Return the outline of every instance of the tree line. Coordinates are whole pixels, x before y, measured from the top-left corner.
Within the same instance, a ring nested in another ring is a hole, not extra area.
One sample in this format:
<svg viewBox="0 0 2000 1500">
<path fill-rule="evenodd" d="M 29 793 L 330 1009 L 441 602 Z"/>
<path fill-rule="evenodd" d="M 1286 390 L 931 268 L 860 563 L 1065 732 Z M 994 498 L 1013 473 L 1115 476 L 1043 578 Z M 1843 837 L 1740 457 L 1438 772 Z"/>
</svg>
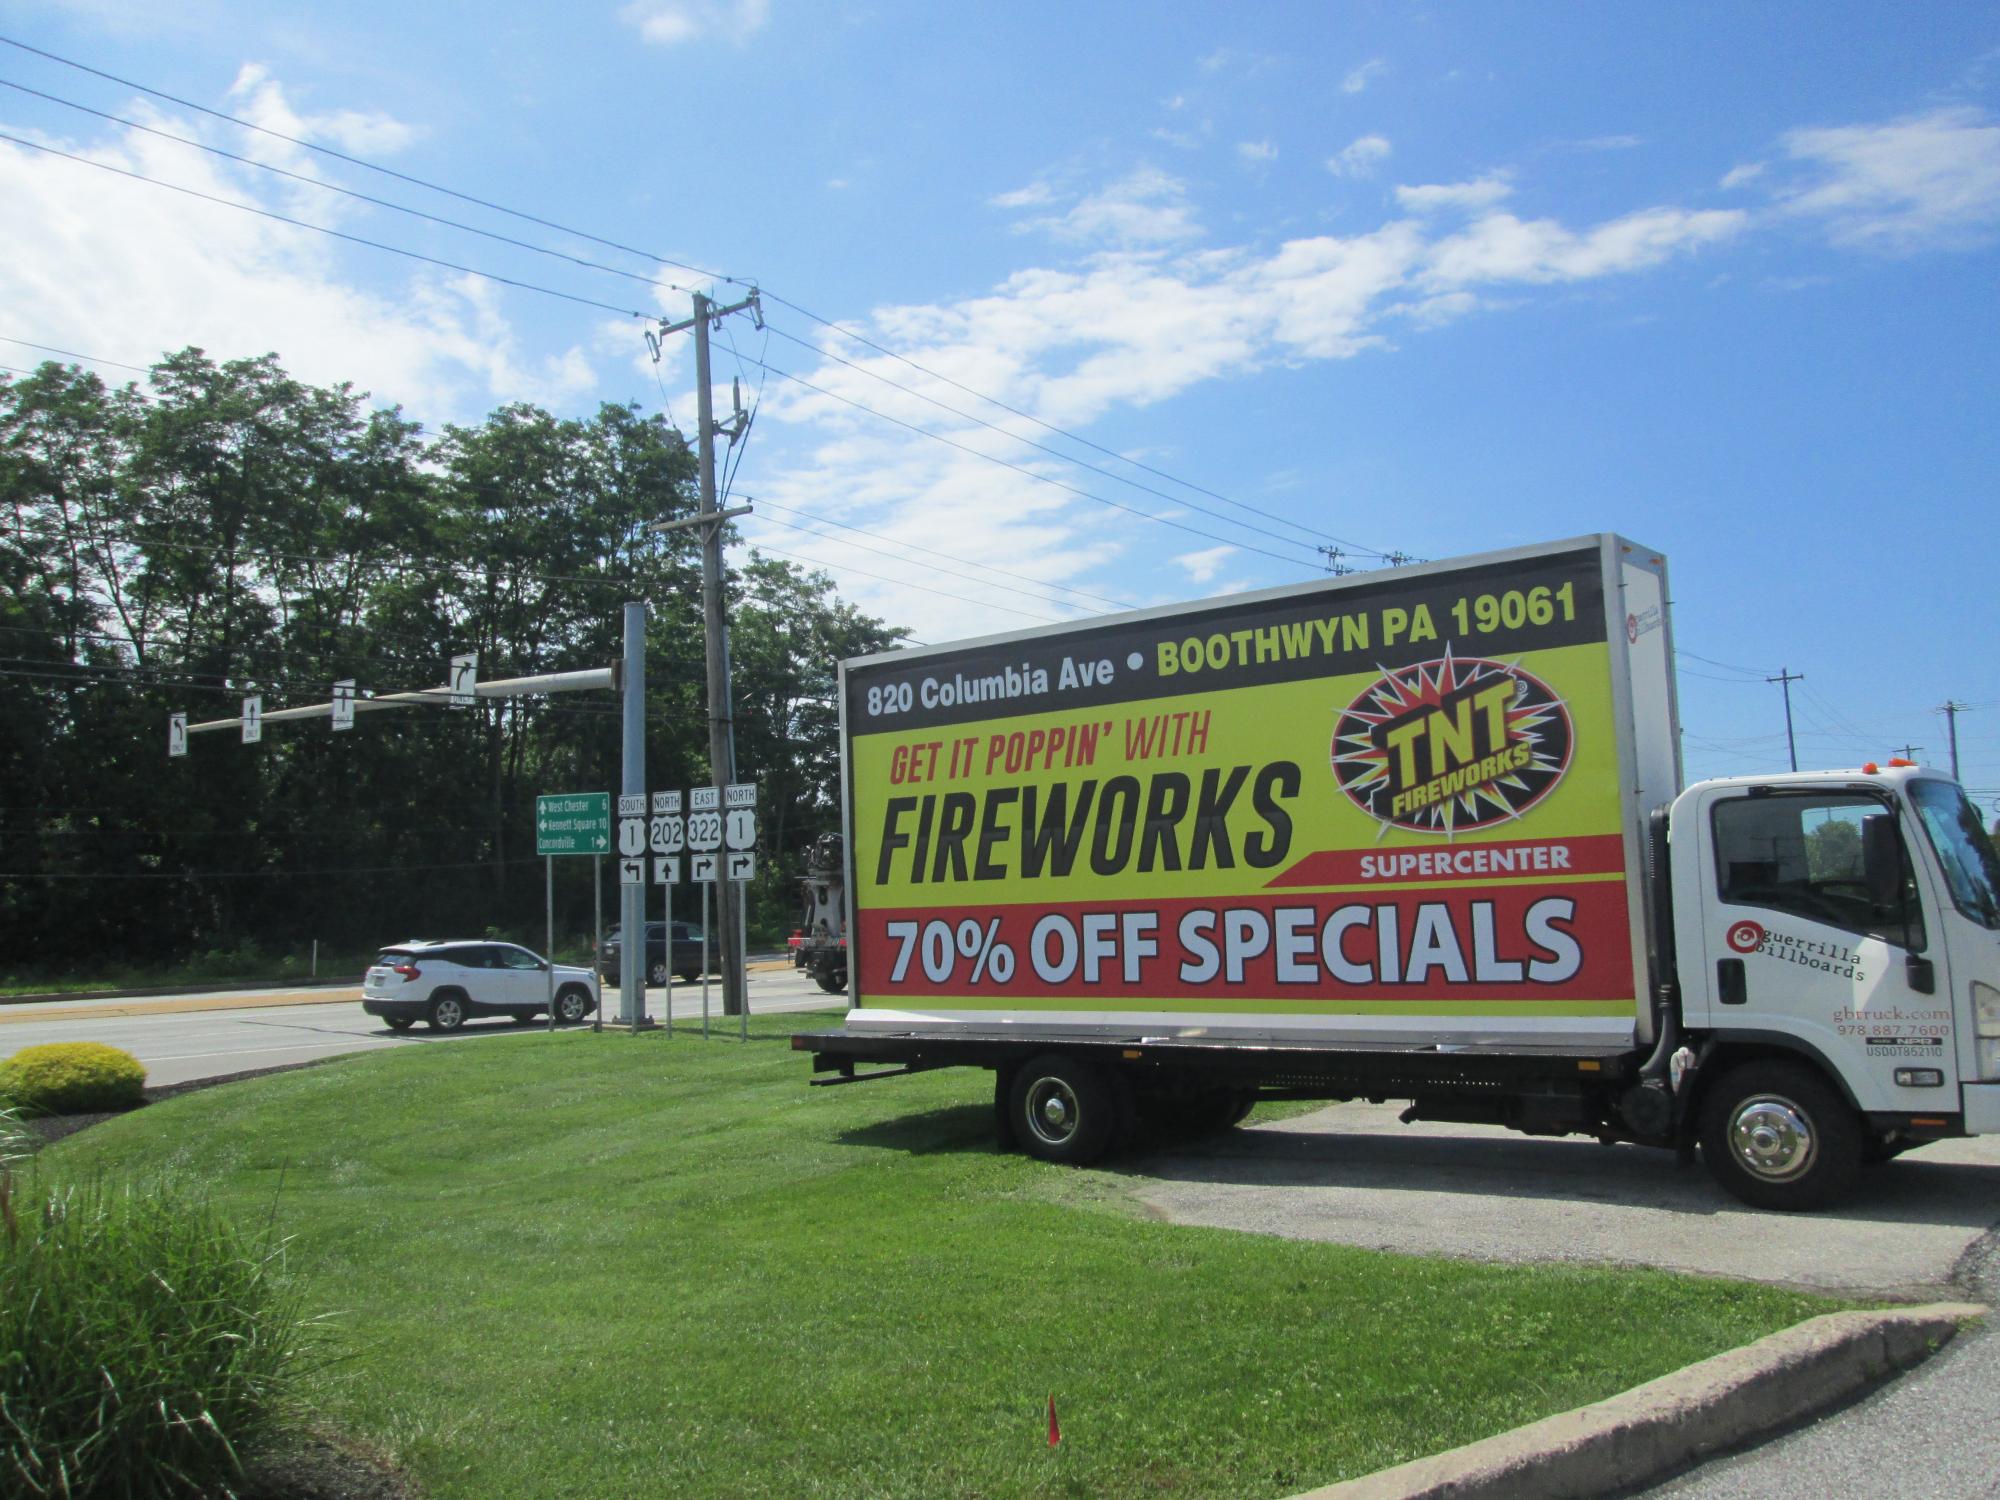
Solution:
<svg viewBox="0 0 2000 1500">
<path fill-rule="evenodd" d="M 647 524 L 697 511 L 695 457 L 665 419 L 612 403 L 577 419 L 518 403 L 434 434 L 346 385 L 318 387 L 291 378 L 273 356 L 217 363 L 190 347 L 123 387 L 55 362 L 0 384 L 0 936 L 0 974 L 167 962 L 246 945 L 293 953 L 315 939 L 345 953 L 408 937 L 540 933 L 544 887 L 532 820 L 538 793 L 618 789 L 621 729 L 616 695 L 589 692 L 363 714 L 349 733 L 316 719 L 268 726 L 259 745 L 226 732 L 192 736 L 186 758 L 167 758 L 168 714 L 185 710 L 192 722 L 236 716 L 243 696 L 261 692 L 267 709 L 328 701 L 334 680 L 355 678 L 363 692 L 437 686 L 452 655 L 476 650 L 482 680 L 607 666 L 621 654 L 623 601 L 647 603 L 647 769 L 652 788 L 689 787 L 709 780 L 699 554 L 694 531 L 651 533 Z M 838 824 L 836 662 L 890 646 L 899 632 L 839 600 L 828 577 L 756 553 L 728 574 L 738 777 L 760 783 L 761 859 L 749 909 L 765 931 L 786 926 L 803 848 Z M 574 937 L 590 924 L 589 861 L 567 860 L 558 868 L 561 931 Z"/>
</svg>

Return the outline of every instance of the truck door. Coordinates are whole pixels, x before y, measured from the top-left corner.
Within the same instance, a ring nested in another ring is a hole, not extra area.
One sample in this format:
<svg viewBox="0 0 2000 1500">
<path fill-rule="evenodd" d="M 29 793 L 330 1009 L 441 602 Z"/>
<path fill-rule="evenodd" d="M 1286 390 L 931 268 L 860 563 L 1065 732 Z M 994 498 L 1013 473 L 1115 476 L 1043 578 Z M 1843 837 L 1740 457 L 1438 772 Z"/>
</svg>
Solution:
<svg viewBox="0 0 2000 1500">
<path fill-rule="evenodd" d="M 1702 810 L 1708 852 L 1701 899 L 1708 1025 L 1717 1030 L 1797 1038 L 1834 1068 L 1864 1110 L 1924 1112 L 1953 1109 L 1957 1098 L 1957 1054 L 1943 944 L 1930 944 L 1925 925 L 1924 876 L 1913 861 L 1894 801 L 1864 790 L 1831 787 L 1782 790 L 1719 787 Z"/>
</svg>

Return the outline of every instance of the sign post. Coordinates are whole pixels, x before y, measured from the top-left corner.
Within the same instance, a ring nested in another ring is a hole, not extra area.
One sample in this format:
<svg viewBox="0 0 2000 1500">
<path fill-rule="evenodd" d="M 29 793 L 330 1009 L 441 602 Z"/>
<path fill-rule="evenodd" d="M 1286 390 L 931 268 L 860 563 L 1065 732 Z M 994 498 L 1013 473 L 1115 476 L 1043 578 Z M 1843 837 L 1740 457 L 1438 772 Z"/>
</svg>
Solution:
<svg viewBox="0 0 2000 1500">
<path fill-rule="evenodd" d="M 676 790 L 652 793 L 648 841 L 654 856 L 654 880 L 663 887 L 663 912 L 667 974 L 665 1007 L 667 1035 L 672 1036 L 673 980 L 673 888 L 678 876 L 679 854 L 684 845 L 684 826 L 681 814 L 681 793 Z"/>
<path fill-rule="evenodd" d="M 738 883 L 737 898 L 733 905 L 737 920 L 734 931 L 725 935 L 735 948 L 737 972 L 744 976 L 744 1001 L 741 1013 L 739 1033 L 741 1039 L 747 1042 L 749 1004 L 747 978 L 747 883 L 754 875 L 756 832 L 756 783 L 731 783 L 723 788 L 725 858 L 724 878 Z"/>
<path fill-rule="evenodd" d="M 545 858 L 546 870 L 545 890 L 546 906 L 545 957 L 548 967 L 547 994 L 548 1030 L 555 1030 L 553 899 L 553 857 L 592 854 L 594 874 L 600 870 L 601 855 L 610 847 L 610 798 L 607 792 L 539 795 L 536 806 L 537 853 Z M 601 978 L 595 988 L 600 991 L 595 1016 L 602 1018 Z M 601 882 L 594 882 L 598 889 L 601 903 Z"/>
</svg>

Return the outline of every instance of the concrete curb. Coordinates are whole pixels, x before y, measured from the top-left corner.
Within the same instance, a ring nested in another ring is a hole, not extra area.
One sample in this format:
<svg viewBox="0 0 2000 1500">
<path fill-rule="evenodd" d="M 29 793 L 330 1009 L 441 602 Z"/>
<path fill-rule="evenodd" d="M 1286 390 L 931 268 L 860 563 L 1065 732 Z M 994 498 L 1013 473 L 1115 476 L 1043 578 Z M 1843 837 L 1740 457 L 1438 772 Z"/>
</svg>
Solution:
<svg viewBox="0 0 2000 1500">
<path fill-rule="evenodd" d="M 316 979 L 311 978 L 239 980 L 177 984 L 120 989 L 29 993 L 0 997 L 0 1008 L 7 1005 L 90 1000 L 105 1000 L 179 995 L 191 991 L 210 992 L 343 987 L 356 988 L 359 982 L 355 976 L 340 978 Z"/>
<path fill-rule="evenodd" d="M 1925 1306 L 1823 1315 L 1601 1401 L 1438 1455 L 1304 1493 L 1293 1500 L 1557 1500 L 1585 1500 L 1654 1481 L 1697 1460 L 1830 1407 L 1888 1375 L 1920 1362 L 1948 1342 L 1965 1321 L 1988 1313 L 1979 1303 L 1940 1303 Z"/>
</svg>

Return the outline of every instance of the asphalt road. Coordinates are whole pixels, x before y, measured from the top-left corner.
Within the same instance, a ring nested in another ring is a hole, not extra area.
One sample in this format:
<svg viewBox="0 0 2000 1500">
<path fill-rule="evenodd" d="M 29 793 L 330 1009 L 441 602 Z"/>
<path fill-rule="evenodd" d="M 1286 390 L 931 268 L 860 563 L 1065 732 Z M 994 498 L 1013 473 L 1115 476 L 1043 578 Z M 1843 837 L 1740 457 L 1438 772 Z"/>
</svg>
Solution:
<svg viewBox="0 0 2000 1500">
<path fill-rule="evenodd" d="M 1846 1206 L 1806 1217 L 1752 1211 L 1727 1195 L 1699 1168 L 1683 1169 L 1669 1153 L 1584 1140 L 1531 1138 L 1488 1127 L 1398 1123 L 1399 1105 L 1347 1104 L 1274 1125 L 1238 1130 L 1188 1148 L 1128 1162 L 1140 1199 L 1166 1219 L 1405 1252 L 1509 1261 L 1616 1263 L 1741 1278 L 1831 1293 L 1897 1299 L 1935 1299 L 1952 1293 L 1954 1268 L 2000 1216 L 2000 1137 L 1940 1142 L 1865 1174 L 1862 1188 Z"/>
<path fill-rule="evenodd" d="M 472 1021 L 456 1034 L 433 1033 L 422 1025 L 399 1035 L 362 1011 L 357 991 L 310 990 L 274 990 L 265 995 L 205 992 L 123 1001 L 66 1001 L 0 1008 L 0 1059 L 33 1044 L 83 1040 L 102 1041 L 131 1052 L 147 1066 L 149 1084 L 164 1085 L 393 1046 L 465 1044 L 523 1034 L 536 1028 L 518 1027 L 505 1018 Z M 784 969 L 750 972 L 749 991 L 751 1014 L 842 1008 L 846 1000 L 821 993 L 810 979 Z M 700 1020 L 702 985 L 670 986 L 676 1029 Z M 666 1016 L 668 989 L 649 989 L 647 1012 L 656 1021 Z M 710 981 L 710 1018 L 716 1027 L 737 1024 L 722 1016 L 719 981 Z M 610 1015 L 617 1014 L 616 990 L 607 994 Z"/>
</svg>

